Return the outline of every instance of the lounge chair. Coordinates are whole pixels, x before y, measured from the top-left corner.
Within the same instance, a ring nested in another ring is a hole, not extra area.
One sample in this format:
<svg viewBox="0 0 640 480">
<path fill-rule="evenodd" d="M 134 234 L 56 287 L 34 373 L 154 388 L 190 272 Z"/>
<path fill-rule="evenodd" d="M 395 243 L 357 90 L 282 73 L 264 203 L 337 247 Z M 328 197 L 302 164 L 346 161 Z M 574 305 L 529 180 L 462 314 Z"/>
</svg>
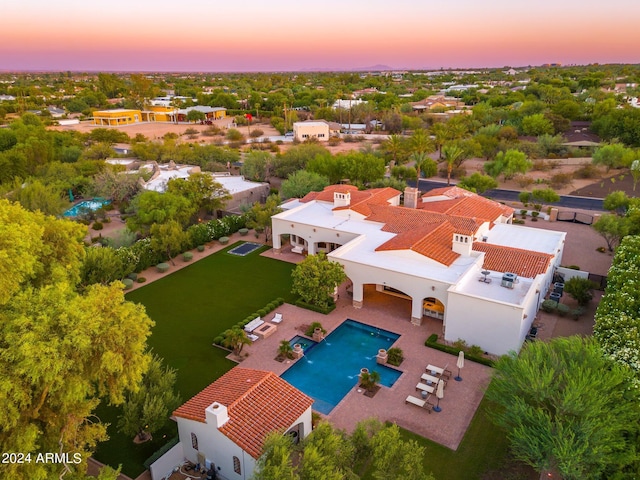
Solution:
<svg viewBox="0 0 640 480">
<path fill-rule="evenodd" d="M 247 337 L 253 342 L 257 341 L 260 337 L 258 335 L 252 334 L 247 334 Z"/>
<path fill-rule="evenodd" d="M 423 408 L 425 408 L 428 412 L 430 414 L 433 407 L 432 403 L 431 405 L 427 400 L 420 399 L 416 397 L 410 395 L 406 397 L 405 404 L 409 403 L 417 406 Z"/>
<path fill-rule="evenodd" d="M 274 318 L 270 321 L 273 323 L 274 323 L 278 324 L 282 322 L 283 318 L 281 313 L 275 313 Z"/>
<path fill-rule="evenodd" d="M 433 393 L 435 389 L 433 386 L 430 386 L 422 383 L 418 383 L 416 386 L 416 390 L 425 391 L 423 392 Z"/>
<path fill-rule="evenodd" d="M 438 381 L 441 380 L 444 382 L 444 386 L 446 387 L 447 381 L 445 378 L 439 378 L 435 376 L 426 373 L 421 375 L 421 380 L 426 381 L 428 385 L 430 381 L 431 382 L 436 385 L 437 385 Z"/>
</svg>

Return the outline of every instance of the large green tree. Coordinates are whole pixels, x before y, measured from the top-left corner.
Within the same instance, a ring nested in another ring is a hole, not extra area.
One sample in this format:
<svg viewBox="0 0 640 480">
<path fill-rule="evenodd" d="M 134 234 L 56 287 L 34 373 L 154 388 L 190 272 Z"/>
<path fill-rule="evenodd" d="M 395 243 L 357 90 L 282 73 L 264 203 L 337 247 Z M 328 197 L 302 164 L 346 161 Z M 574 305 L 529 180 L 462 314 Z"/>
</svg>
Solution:
<svg viewBox="0 0 640 480">
<path fill-rule="evenodd" d="M 177 221 L 181 226 L 186 226 L 189 220 L 195 212 L 196 207 L 192 204 L 190 200 L 180 195 L 167 192 L 163 193 L 152 191 L 144 191 L 137 195 L 131 203 L 130 209 L 132 214 L 127 220 L 127 225 L 130 230 L 134 231 L 138 231 L 144 234 L 148 233 L 152 225 L 158 223 L 166 223 L 173 220 Z"/>
<path fill-rule="evenodd" d="M 293 284 L 292 289 L 293 293 L 299 295 L 304 302 L 320 307 L 328 307 L 333 301 L 332 296 L 335 289 L 338 286 L 347 278 L 343 267 L 340 263 L 329 261 L 323 251 L 314 255 L 309 255 L 300 263 L 296 267 L 292 273 Z"/>
<path fill-rule="evenodd" d="M 282 198 L 301 198 L 312 191 L 322 191 L 329 183 L 329 178 L 307 170 L 300 170 L 290 175 L 286 180 L 282 182 L 280 191 Z"/>
<path fill-rule="evenodd" d="M 502 357 L 496 364 L 496 373 L 488 392 L 490 398 L 499 405 L 492 417 L 497 424 L 505 428 L 515 457 L 540 471 L 556 472 L 564 479 L 589 479 L 624 478 L 615 476 L 635 467 L 637 460 L 636 448 L 640 411 L 637 407 L 637 398 L 630 386 L 630 371 L 611 360 L 591 338 L 574 337 L 556 338 L 548 342 L 531 342 L 526 344 L 518 357 L 514 354 Z"/>
<path fill-rule="evenodd" d="M 271 230 L 272 226 L 271 217 L 276 214 L 281 212 L 279 195 L 275 194 L 269 196 L 264 204 L 256 202 L 249 211 L 247 225 L 251 228 L 264 231 L 265 235 L 265 239 L 268 243 L 271 237 Z"/>
<path fill-rule="evenodd" d="M 138 391 L 129 393 L 123 405 L 122 412 L 118 422 L 119 429 L 127 435 L 136 437 L 140 441 L 148 440 L 150 435 L 164 426 L 171 413 L 181 402 L 179 394 L 175 392 L 176 370 L 164 365 L 162 360 L 158 355 L 153 355 Z"/>
<path fill-rule="evenodd" d="M 63 468 L 69 468 L 70 478 L 84 472 L 86 461 L 99 441 L 106 439 L 106 428 L 93 414 L 101 399 L 114 404 L 121 404 L 127 391 L 136 389 L 149 360 L 145 353 L 146 343 L 152 324 L 141 306 L 124 301 L 122 284 L 89 286 L 81 295 L 75 290 L 84 253 L 82 239 L 86 231 L 83 225 L 27 211 L 15 204 L 0 199 L 0 305 L 0 449 L 5 452 L 31 453 L 35 457 L 40 452 L 77 452 L 83 457 L 80 464 L 60 465 L 34 462 L 17 465 L 3 465 L 3 477 L 21 480 L 58 478 Z"/>
<path fill-rule="evenodd" d="M 206 213 L 211 213 L 224 208 L 226 202 L 232 198 L 228 191 L 219 183 L 215 181 L 212 175 L 207 173 L 195 173 L 184 179 L 177 178 L 169 180 L 166 191 L 186 198 L 195 207 L 196 211 L 203 211 Z"/>
</svg>

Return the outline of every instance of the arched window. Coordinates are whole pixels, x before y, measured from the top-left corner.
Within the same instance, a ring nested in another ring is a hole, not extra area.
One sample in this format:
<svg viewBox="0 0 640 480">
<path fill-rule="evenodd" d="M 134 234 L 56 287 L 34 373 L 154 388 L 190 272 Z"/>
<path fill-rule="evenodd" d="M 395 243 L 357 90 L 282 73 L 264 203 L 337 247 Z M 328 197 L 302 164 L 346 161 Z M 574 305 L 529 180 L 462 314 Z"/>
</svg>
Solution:
<svg viewBox="0 0 640 480">
<path fill-rule="evenodd" d="M 238 474 L 241 474 L 241 468 L 240 461 L 238 457 L 234 456 L 233 459 L 233 464 L 234 472 Z"/>
<path fill-rule="evenodd" d="M 192 447 L 193 449 L 198 450 L 198 441 L 197 436 L 193 433 L 191 433 Z"/>
</svg>

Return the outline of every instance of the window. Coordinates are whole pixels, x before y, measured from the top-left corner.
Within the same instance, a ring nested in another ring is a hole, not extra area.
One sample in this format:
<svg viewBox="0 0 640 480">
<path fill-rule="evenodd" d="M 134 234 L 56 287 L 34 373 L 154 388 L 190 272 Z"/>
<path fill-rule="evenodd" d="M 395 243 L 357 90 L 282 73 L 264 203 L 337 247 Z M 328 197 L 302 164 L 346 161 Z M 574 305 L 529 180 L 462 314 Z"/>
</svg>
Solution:
<svg viewBox="0 0 640 480">
<path fill-rule="evenodd" d="M 191 433 L 192 448 L 196 450 L 198 450 L 198 441 L 197 436 L 193 433 Z"/>
<path fill-rule="evenodd" d="M 238 457 L 234 456 L 233 459 L 233 464 L 234 472 L 238 474 L 241 474 L 241 470 L 240 461 Z"/>
<path fill-rule="evenodd" d="M 318 137 L 321 138 L 325 137 L 325 134 L 318 134 Z"/>
</svg>

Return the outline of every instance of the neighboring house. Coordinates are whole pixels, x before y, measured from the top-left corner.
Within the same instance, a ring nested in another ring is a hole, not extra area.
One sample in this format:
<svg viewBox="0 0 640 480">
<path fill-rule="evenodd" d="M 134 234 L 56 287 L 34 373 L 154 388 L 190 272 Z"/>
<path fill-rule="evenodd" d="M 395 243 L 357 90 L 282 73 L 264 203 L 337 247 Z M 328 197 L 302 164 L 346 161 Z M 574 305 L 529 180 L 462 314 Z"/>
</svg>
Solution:
<svg viewBox="0 0 640 480">
<path fill-rule="evenodd" d="M 128 109 L 114 109 L 112 110 L 97 111 L 93 112 L 93 124 L 99 126 L 120 126 L 133 124 L 143 122 L 142 112 L 140 110 Z"/>
<path fill-rule="evenodd" d="M 405 191 L 404 206 L 400 206 L 401 192 L 391 188 L 361 191 L 350 185 L 334 185 L 281 205 L 285 211 L 272 217 L 273 249 L 280 250 L 286 234 L 295 250 L 310 254 L 325 251 L 330 259 L 342 264 L 353 287 L 353 305 L 358 309 L 366 300 L 366 288 L 407 299 L 411 304 L 411 322 L 420 326 L 425 316 L 442 321 L 443 336 L 446 341 L 464 340 L 470 345 L 478 345 L 484 350 L 497 355 L 519 350 L 533 322 L 562 258 L 565 233 L 512 225 L 513 209 L 457 187 L 449 187 L 433 190 L 419 198 L 417 189 L 409 188 Z"/>
<path fill-rule="evenodd" d="M 296 122 L 293 125 L 294 138 L 300 141 L 302 141 L 314 138 L 320 141 L 328 141 L 330 134 L 329 122 L 322 120 L 308 120 L 310 121 Z"/>
<path fill-rule="evenodd" d="M 0 101 L 15 101 L 16 99 L 16 97 L 11 95 L 4 94 L 0 94 Z"/>
<path fill-rule="evenodd" d="M 228 372 L 173 412 L 178 427 L 179 443 L 150 467 L 153 480 L 168 477 L 172 471 L 186 459 L 207 469 L 213 468 L 222 477 L 229 480 L 251 479 L 258 459 L 261 455 L 264 441 L 268 434 L 273 431 L 292 436 L 296 442 L 305 438 L 312 430 L 312 399 L 286 382 L 272 372 L 243 368 L 238 366 Z"/>
<path fill-rule="evenodd" d="M 461 109 L 466 105 L 461 101 L 453 97 L 447 97 L 440 95 L 432 95 L 418 102 L 412 102 L 411 104 L 413 111 L 425 111 L 429 112 L 434 111 L 440 111 L 456 109 Z"/>
<path fill-rule="evenodd" d="M 366 101 L 359 99 L 337 99 L 332 106 L 333 109 L 339 109 L 337 108 L 348 110 L 355 106 L 363 103 L 367 103 Z"/>
<path fill-rule="evenodd" d="M 47 108 L 52 118 L 59 118 L 63 117 L 66 113 L 67 112 L 63 109 L 51 106 L 47 107 Z"/>
<path fill-rule="evenodd" d="M 187 122 L 187 116 L 189 112 L 193 110 L 203 112 L 207 120 L 214 120 L 226 118 L 226 108 L 221 107 L 199 106 L 193 106 L 182 109 L 178 109 L 177 113 L 179 122 Z"/>
<path fill-rule="evenodd" d="M 270 187 L 268 183 L 263 183 L 248 181 L 242 176 L 234 176 L 227 172 L 208 172 L 216 182 L 222 185 L 232 197 L 225 205 L 224 211 L 232 213 L 240 213 L 242 206 L 251 205 L 256 202 L 263 202 L 269 194 Z M 151 178 L 147 181 L 140 179 L 140 183 L 143 189 L 161 192 L 166 192 L 168 180 L 175 178 L 186 178 L 195 173 L 203 173 L 199 166 L 187 165 L 177 165 L 172 161 L 167 164 L 159 164 L 155 162 L 150 162 L 139 166 L 138 170 L 127 169 L 127 173 L 136 173 L 141 170 L 151 172 Z"/>
</svg>

